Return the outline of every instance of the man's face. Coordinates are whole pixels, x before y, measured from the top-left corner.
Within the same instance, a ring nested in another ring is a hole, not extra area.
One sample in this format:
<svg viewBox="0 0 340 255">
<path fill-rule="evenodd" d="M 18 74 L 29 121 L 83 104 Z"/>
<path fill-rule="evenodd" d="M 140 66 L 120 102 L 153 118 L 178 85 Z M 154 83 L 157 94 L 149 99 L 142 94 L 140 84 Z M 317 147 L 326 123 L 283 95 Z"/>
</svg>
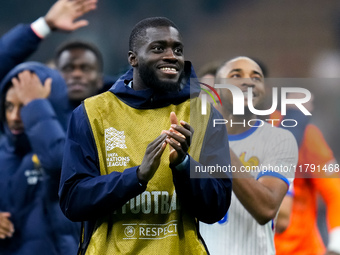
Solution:
<svg viewBox="0 0 340 255">
<path fill-rule="evenodd" d="M 265 95 L 264 77 L 261 69 L 256 62 L 248 58 L 244 57 L 240 57 L 226 63 L 224 67 L 221 68 L 217 74 L 217 78 L 223 78 L 222 83 L 230 84 L 236 86 L 242 90 L 245 99 L 244 103 L 246 107 L 248 104 L 248 95 L 247 91 L 250 86 L 252 88 L 253 102 L 253 106 L 255 107 L 262 103 Z M 231 92 L 227 89 L 221 89 L 220 94 L 223 105 L 226 105 L 227 107 L 231 107 L 233 102 L 233 98 Z"/>
<path fill-rule="evenodd" d="M 7 124 L 10 131 L 13 135 L 19 135 L 23 133 L 24 133 L 24 126 L 20 115 L 20 111 L 23 106 L 23 105 L 17 96 L 17 95 L 13 86 L 11 86 L 7 92 L 5 99 L 5 115 Z"/>
<path fill-rule="evenodd" d="M 99 71 L 99 67 L 96 56 L 92 51 L 86 49 L 78 48 L 73 49 L 69 49 L 62 52 L 59 58 L 57 68 L 61 73 L 67 85 L 68 89 L 68 96 L 71 101 L 81 101 L 90 96 L 96 95 L 103 85 L 102 80 L 101 72 Z"/>
<path fill-rule="evenodd" d="M 145 86 L 162 92 L 166 91 L 168 92 L 180 90 L 180 83 L 184 74 L 184 64 L 183 45 L 178 30 L 172 27 L 156 27 L 154 28 L 147 28 L 145 39 L 141 44 L 136 53 L 138 62 L 137 67 L 139 75 Z"/>
</svg>

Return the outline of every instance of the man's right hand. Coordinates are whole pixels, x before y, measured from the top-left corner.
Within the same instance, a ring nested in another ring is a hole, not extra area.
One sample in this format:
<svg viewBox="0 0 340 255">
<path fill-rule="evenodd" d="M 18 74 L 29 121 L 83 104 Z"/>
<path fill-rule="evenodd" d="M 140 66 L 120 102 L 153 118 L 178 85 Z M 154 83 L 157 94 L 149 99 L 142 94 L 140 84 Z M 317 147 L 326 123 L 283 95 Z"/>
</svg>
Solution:
<svg viewBox="0 0 340 255">
<path fill-rule="evenodd" d="M 45 81 L 44 85 L 43 86 L 37 74 L 31 72 L 27 70 L 23 71 L 23 72 L 19 73 L 17 78 L 12 78 L 12 80 L 11 80 L 17 95 L 20 101 L 25 105 L 26 105 L 32 101 L 38 99 L 44 99 L 48 97 L 50 95 L 52 83 L 52 79 L 48 77 Z"/>
<path fill-rule="evenodd" d="M 153 176 L 157 170 L 160 164 L 161 157 L 165 149 L 167 144 L 165 141 L 167 135 L 163 133 L 159 136 L 152 142 L 148 144 L 142 163 L 138 169 L 137 172 L 137 176 L 140 181 L 147 183 Z"/>
<path fill-rule="evenodd" d="M 88 25 L 88 21 L 83 19 L 83 20 L 75 20 L 88 12 L 97 8 L 97 4 L 98 0 L 58 0 L 50 9 L 44 17 L 46 22 L 51 30 L 60 30 L 66 32 L 70 32 L 82 27 Z"/>
<path fill-rule="evenodd" d="M 9 212 L 0 212 L 0 239 L 4 239 L 8 237 L 12 237 L 12 236 L 14 232 L 14 226 L 12 222 L 8 219 L 12 216 L 11 215 Z"/>
</svg>

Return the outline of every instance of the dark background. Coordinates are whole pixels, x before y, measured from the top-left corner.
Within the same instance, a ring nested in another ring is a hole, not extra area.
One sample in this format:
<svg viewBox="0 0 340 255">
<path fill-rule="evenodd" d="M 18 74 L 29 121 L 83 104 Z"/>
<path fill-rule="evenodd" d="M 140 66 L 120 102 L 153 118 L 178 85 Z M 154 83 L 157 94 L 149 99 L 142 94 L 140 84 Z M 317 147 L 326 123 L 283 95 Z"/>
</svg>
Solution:
<svg viewBox="0 0 340 255">
<path fill-rule="evenodd" d="M 236 1 L 226 0 L 176 0 L 168 1 L 150 0 L 142 1 L 132 0 L 128 1 L 118 0 L 99 0 L 98 9 L 84 16 L 91 22 L 89 26 L 70 34 L 54 34 L 46 39 L 32 59 L 42 61 L 47 61 L 52 57 L 54 48 L 64 40 L 72 38 L 79 38 L 88 40 L 98 45 L 104 54 L 105 72 L 111 74 L 118 72 L 127 65 L 127 46 L 129 33 L 134 25 L 143 18 L 153 16 L 166 16 L 175 22 L 180 28 L 184 38 L 186 58 L 191 60 L 197 69 L 201 68 L 205 63 L 216 60 L 222 60 L 239 55 L 245 55 L 255 57 L 262 60 L 269 68 L 270 77 L 311 77 L 312 69 L 320 54 L 339 49 L 339 1 L 335 0 L 275 0 L 240 0 Z M 30 23 L 40 16 L 43 16 L 54 2 L 53 0 L 13 0 L 7 1 L 1 0 L 0 15 L 0 34 L 4 33 L 18 23 Z M 330 52 L 334 59 L 339 58 L 337 54 Z"/>
</svg>

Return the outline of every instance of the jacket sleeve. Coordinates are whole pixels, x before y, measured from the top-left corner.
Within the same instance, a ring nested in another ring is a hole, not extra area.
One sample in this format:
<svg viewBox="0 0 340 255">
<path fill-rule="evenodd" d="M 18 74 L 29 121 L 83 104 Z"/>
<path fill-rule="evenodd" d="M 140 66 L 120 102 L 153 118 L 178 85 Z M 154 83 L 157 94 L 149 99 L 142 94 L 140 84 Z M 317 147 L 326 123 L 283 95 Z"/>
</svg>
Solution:
<svg viewBox="0 0 340 255">
<path fill-rule="evenodd" d="M 37 99 L 29 103 L 29 104 L 22 108 L 21 113 L 22 118 L 29 141 L 33 151 L 37 155 L 41 165 L 44 169 L 48 171 L 47 174 L 59 176 L 61 167 L 66 133 L 59 122 L 55 112 L 50 103 L 47 99 Z"/>
<path fill-rule="evenodd" d="M 182 207 L 184 207 L 195 217 L 199 220 L 206 223 L 213 223 L 223 218 L 229 208 L 231 199 L 232 187 L 232 182 L 230 168 L 231 165 L 226 125 L 216 125 L 214 128 L 211 119 L 221 119 L 223 118 L 217 110 L 213 109 L 212 115 L 208 125 L 201 153 L 200 162 L 197 162 L 191 157 L 183 170 L 179 170 L 175 167 L 171 166 L 172 170 L 177 194 Z M 224 172 L 219 172 L 211 173 L 205 171 L 206 167 L 215 167 L 215 169 L 224 169 Z"/>
<path fill-rule="evenodd" d="M 0 38 L 0 80 L 14 67 L 22 62 L 32 54 L 38 47 L 41 40 L 38 36 L 34 33 L 29 24 L 20 24 L 15 27 L 8 32 Z"/>
<path fill-rule="evenodd" d="M 59 193 L 61 209 L 68 218 L 73 221 L 88 221 L 105 215 L 112 212 L 123 205 L 130 199 L 145 191 L 146 187 L 139 184 L 136 171 L 138 166 L 126 169 L 123 173 L 117 172 L 113 172 L 108 175 L 101 176 L 99 170 L 98 156 L 95 147 L 95 143 L 84 112 L 82 105 L 77 108 L 73 111 L 69 124 L 65 145 Z"/>
</svg>

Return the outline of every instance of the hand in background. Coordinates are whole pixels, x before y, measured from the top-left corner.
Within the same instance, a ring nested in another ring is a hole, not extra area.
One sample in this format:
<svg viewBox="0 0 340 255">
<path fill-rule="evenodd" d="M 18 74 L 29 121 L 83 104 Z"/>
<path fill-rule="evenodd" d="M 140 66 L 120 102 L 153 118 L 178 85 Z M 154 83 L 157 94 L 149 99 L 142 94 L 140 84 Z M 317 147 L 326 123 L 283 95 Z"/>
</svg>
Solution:
<svg viewBox="0 0 340 255">
<path fill-rule="evenodd" d="M 8 237 L 12 237 L 12 236 L 14 232 L 14 228 L 13 224 L 9 219 L 11 216 L 12 215 L 8 212 L 0 212 L 0 239 L 4 239 Z"/>
<path fill-rule="evenodd" d="M 92 10 L 96 9 L 98 0 L 58 0 L 49 10 L 45 16 L 45 20 L 48 25 L 52 30 L 56 30 L 56 29 L 67 32 L 73 31 L 77 29 L 88 25 L 90 23 L 84 19 L 76 21 L 78 18 Z"/>
<path fill-rule="evenodd" d="M 46 98 L 50 95 L 51 89 L 52 79 L 50 78 L 46 79 L 44 84 L 43 86 L 39 78 L 35 73 L 31 73 L 31 72 L 27 70 L 18 74 L 18 78 L 14 78 L 12 79 L 12 83 L 16 91 L 16 93 L 20 101 L 25 105 L 36 99 L 41 99 Z"/>
</svg>

